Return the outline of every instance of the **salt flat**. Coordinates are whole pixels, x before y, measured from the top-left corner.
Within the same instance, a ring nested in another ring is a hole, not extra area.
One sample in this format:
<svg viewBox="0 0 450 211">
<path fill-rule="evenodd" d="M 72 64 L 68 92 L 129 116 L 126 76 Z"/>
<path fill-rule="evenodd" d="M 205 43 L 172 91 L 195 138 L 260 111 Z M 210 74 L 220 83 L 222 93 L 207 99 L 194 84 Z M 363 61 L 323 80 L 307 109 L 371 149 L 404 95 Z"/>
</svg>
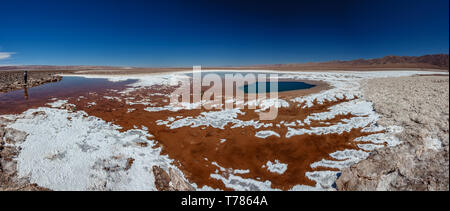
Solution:
<svg viewBox="0 0 450 211">
<path fill-rule="evenodd" d="M 395 135 L 402 132 L 402 126 L 394 124 L 377 125 L 381 115 L 375 112 L 372 102 L 366 98 L 362 89 L 366 80 L 408 76 L 434 73 L 427 71 L 338 72 L 284 72 L 255 70 L 251 72 L 278 73 L 280 79 L 322 81 L 331 85 L 328 89 L 302 96 L 289 96 L 275 100 L 267 99 L 241 103 L 261 105 L 259 110 L 239 109 L 216 109 L 211 111 L 195 109 L 193 104 L 185 104 L 180 107 L 172 107 L 167 100 L 174 86 L 187 75 L 183 72 L 136 75 L 76 75 L 77 77 L 104 78 L 114 82 L 132 79 L 138 80 L 122 90 L 106 90 L 102 93 L 66 99 L 54 99 L 48 106 L 30 109 L 21 114 L 1 116 L 9 121 L 5 127 L 25 132 L 27 136 L 23 142 L 10 142 L 11 147 L 21 147 L 20 151 L 14 159 L 17 163 L 17 178 L 24 178 L 42 187 L 57 190 L 156 190 L 153 166 L 158 166 L 166 172 L 174 172 L 194 189 L 203 190 L 220 189 L 249 190 L 336 190 L 335 182 L 341 170 L 367 158 L 372 150 L 402 143 Z M 276 105 L 279 109 L 279 116 L 274 121 L 261 121 L 254 117 L 270 105 Z M 77 110 L 68 110 L 66 105 L 72 105 Z M 223 70 L 209 70 L 204 72 L 217 72 Z"/>
</svg>

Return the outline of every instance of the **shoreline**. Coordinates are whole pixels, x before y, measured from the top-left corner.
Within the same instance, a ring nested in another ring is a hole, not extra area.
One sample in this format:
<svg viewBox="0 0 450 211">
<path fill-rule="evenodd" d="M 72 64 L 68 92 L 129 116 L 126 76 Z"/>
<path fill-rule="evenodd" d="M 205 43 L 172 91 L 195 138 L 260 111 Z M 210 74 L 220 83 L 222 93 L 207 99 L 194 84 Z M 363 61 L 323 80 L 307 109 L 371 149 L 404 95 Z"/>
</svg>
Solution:
<svg viewBox="0 0 450 211">
<path fill-rule="evenodd" d="M 300 93 L 293 94 L 286 97 L 291 99 L 289 100 L 298 100 L 296 105 L 307 106 L 301 108 L 306 109 L 304 112 L 308 112 L 308 106 L 311 102 L 312 109 L 311 112 L 315 109 L 321 113 L 323 113 L 324 117 L 321 117 L 318 116 L 314 118 L 314 115 L 309 117 L 314 123 L 306 128 L 307 132 L 309 130 L 313 131 L 314 127 L 321 128 L 323 127 L 328 127 L 321 122 L 330 118 L 332 118 L 329 123 L 334 124 L 341 124 L 347 121 L 342 122 L 342 120 L 347 119 L 352 119 L 353 117 L 357 117 L 354 119 L 369 118 L 366 120 L 372 121 L 373 118 L 376 118 L 376 114 L 371 111 L 373 110 L 368 108 L 372 106 L 364 102 L 365 100 L 358 95 L 360 88 L 358 84 L 362 83 L 363 78 L 369 78 L 374 77 L 380 80 L 389 80 L 389 78 L 385 78 L 383 73 L 368 73 L 360 72 L 352 73 L 348 72 L 344 73 L 325 73 L 323 74 L 318 73 L 304 74 L 294 73 L 288 76 L 292 78 L 289 80 L 300 81 L 305 81 L 307 77 L 312 81 L 316 82 L 322 80 L 317 80 L 317 77 L 327 81 L 327 80 L 331 81 L 334 86 L 330 87 L 332 89 L 323 90 L 314 93 L 306 94 L 302 97 L 297 95 Z M 141 105 L 137 106 L 132 104 L 127 105 L 125 102 L 117 101 L 120 97 L 115 95 L 120 94 L 121 91 L 111 92 L 111 94 L 103 96 L 99 102 L 96 96 L 91 96 L 94 97 L 89 99 L 84 97 L 72 99 L 67 102 L 76 106 L 78 111 L 78 109 L 84 110 L 88 114 L 89 118 L 98 117 L 105 120 L 106 122 L 116 124 L 123 128 L 117 132 L 120 132 L 117 137 L 121 137 L 120 133 L 127 134 L 134 130 L 132 125 L 139 126 L 143 124 L 144 128 L 155 130 L 150 133 L 156 137 L 153 139 L 157 141 L 158 145 L 163 146 L 163 150 L 166 143 L 174 150 L 165 151 L 164 156 L 168 155 L 170 156 L 177 155 L 179 160 L 185 157 L 183 154 L 171 154 L 177 152 L 178 146 L 172 144 L 168 138 L 172 137 L 173 131 L 169 131 L 165 127 L 172 127 L 174 123 L 170 118 L 166 121 L 165 120 L 168 116 L 176 114 L 184 116 L 188 117 L 189 116 L 196 118 L 199 112 L 194 112 L 194 113 L 187 111 L 178 113 L 176 112 L 172 114 L 167 111 L 163 111 L 161 114 L 155 113 L 149 113 L 144 109 L 149 106 Z M 366 154 L 362 152 L 358 152 L 357 154 L 353 155 L 354 151 L 346 151 L 344 145 L 341 145 L 336 152 L 331 151 L 329 152 L 334 152 L 329 155 L 334 159 L 328 160 L 325 159 L 330 159 L 330 157 L 323 157 L 323 160 L 319 161 L 315 159 L 310 160 L 315 162 L 309 164 L 311 165 L 307 167 L 308 171 L 306 175 L 305 175 L 310 181 L 314 181 L 318 186 L 303 186 L 301 185 L 292 187 L 293 190 L 307 189 L 311 190 L 315 188 L 322 187 L 326 187 L 332 190 L 332 184 L 328 184 L 331 178 L 335 177 L 336 172 L 335 169 L 343 168 L 344 167 L 359 159 L 358 157 Z M 236 140 L 243 140 L 241 133 L 244 134 L 250 133 L 244 136 L 250 139 L 259 140 L 256 142 L 251 141 L 248 144 L 264 141 L 267 136 L 268 143 L 274 142 L 277 138 L 272 136 L 280 136 L 283 138 L 289 138 L 293 136 L 295 140 L 303 140 L 307 141 L 304 136 L 304 132 L 305 128 L 300 128 L 296 130 L 291 121 L 293 117 L 291 111 L 285 109 L 291 109 L 289 108 L 281 108 L 286 110 L 288 112 L 283 114 L 283 118 L 286 118 L 287 122 L 283 123 L 280 123 L 282 127 L 287 127 L 287 123 L 290 127 L 294 127 L 292 131 L 290 128 L 287 132 L 287 128 L 281 129 L 272 128 L 272 127 L 256 132 L 257 128 L 250 127 L 245 129 L 243 128 L 238 130 L 238 132 L 232 132 L 230 127 L 227 132 L 234 135 Z M 76 118 L 80 118 L 77 111 L 67 111 L 67 106 L 62 105 L 55 107 L 61 109 L 61 111 L 57 111 L 62 114 L 55 115 L 56 110 L 50 110 L 45 108 L 40 110 L 37 108 L 37 112 L 27 111 L 28 115 L 24 116 L 25 119 L 19 121 L 24 123 L 26 125 L 15 124 L 18 129 L 23 128 L 27 131 L 36 127 L 33 125 L 39 125 L 42 123 L 46 123 L 47 120 L 51 122 L 52 118 L 59 118 L 58 115 L 63 115 L 63 118 L 60 120 L 64 120 L 65 124 L 71 125 L 72 123 L 70 119 Z M 198 131 L 190 128 L 181 128 L 179 133 L 180 137 L 187 138 L 193 135 L 195 135 L 197 141 L 191 142 L 190 143 L 188 139 L 185 144 L 190 147 L 194 147 L 198 144 L 203 143 L 199 140 L 203 139 L 203 135 L 197 137 L 199 135 L 204 133 L 201 129 L 197 127 Z M 159 126 L 154 124 L 144 123 L 137 120 L 135 122 L 133 116 L 129 116 L 124 119 L 120 120 L 116 123 L 117 117 L 124 115 L 129 115 L 130 109 L 133 110 L 130 112 L 140 112 L 138 116 L 142 120 L 146 119 L 147 120 L 152 119 L 157 120 L 156 123 L 158 122 L 165 123 Z M 139 95 L 139 87 L 153 86 L 151 85 L 160 79 L 155 79 L 151 74 L 144 77 L 140 79 L 143 81 L 137 81 L 136 85 L 132 86 L 134 91 L 138 91 Z M 218 121 L 224 118 L 223 121 L 229 121 L 233 122 L 236 121 L 240 121 L 245 124 L 254 117 L 248 116 L 242 119 L 230 119 L 220 116 L 215 115 L 211 120 Z M 119 162 L 125 162 L 123 169 L 129 169 L 128 164 L 131 160 L 132 170 L 135 166 L 139 167 L 141 164 L 138 163 L 142 161 L 138 161 L 132 160 L 138 157 L 126 157 Z M 357 94 L 354 99 L 349 99 L 349 102 L 343 102 L 347 100 L 341 100 L 338 96 L 345 97 L 347 93 Z M 358 148 L 364 149 L 370 151 L 371 151 L 375 144 L 379 143 L 369 144 L 365 144 L 364 148 L 359 147 L 359 143 L 355 141 L 357 143 L 350 143 L 354 145 L 358 144 Z M 213 143 L 217 142 L 218 146 L 225 144 L 217 140 L 221 137 L 208 136 L 204 136 L 207 137 L 214 138 L 214 140 L 209 140 L 204 143 Z M 292 161 L 281 159 L 281 165 L 289 164 L 287 168 L 288 170 L 293 168 L 294 163 Z M 224 178 L 219 175 L 214 174 L 217 180 L 222 181 L 226 186 L 228 188 L 235 186 L 227 186 L 229 182 L 226 178 Z M 218 161 L 218 165 L 219 164 L 225 168 L 235 167 L 232 164 L 224 161 Z M 153 170 L 153 174 L 156 175 L 163 171 L 170 172 L 171 170 L 166 167 L 161 166 L 162 169 Z M 32 132 L 30 135 L 35 141 L 39 140 L 40 135 L 45 135 L 38 132 L 34 130 L 34 135 Z M 250 167 L 244 163 L 239 163 L 243 168 L 234 169 L 238 172 L 241 172 Z M 294 113 L 297 115 L 303 116 L 305 117 L 293 118 L 296 119 L 304 119 L 311 114 L 302 114 L 303 112 L 298 111 Z M 144 148 L 148 145 L 154 145 L 149 142 L 145 142 L 143 139 L 139 144 L 139 146 Z M 344 113 L 351 114 L 346 112 L 356 112 L 358 113 L 355 114 L 359 116 L 339 116 L 340 114 Z M 258 182 L 262 181 L 257 181 L 253 181 L 261 188 L 272 188 Z M 140 77 L 137 75 L 128 75 L 128 77 L 122 77 L 118 76 L 120 81 L 127 78 Z M 398 75 L 399 76 L 413 74 L 414 72 L 408 74 L 400 72 L 392 73 L 394 75 Z M 219 134 L 220 128 L 211 128 L 211 131 L 218 131 L 213 133 Z M 114 79 L 115 76 L 110 75 L 102 78 L 108 78 L 116 81 L 117 78 Z M 209 154 L 210 161 L 215 161 L 214 154 Z M 348 161 L 335 161 L 342 158 L 342 157 L 349 156 L 345 158 L 350 160 Z M 251 167 L 252 171 L 253 172 L 260 168 L 260 164 L 255 167 Z M 56 125 L 54 126 L 57 131 L 63 129 L 64 127 Z M 184 174 L 186 174 L 193 171 L 188 169 L 182 169 Z M 273 159 L 280 159 L 279 154 L 281 153 L 275 153 Z M 157 176 L 159 177 L 167 179 L 167 173 Z M 337 102 L 333 103 L 333 100 L 327 103 L 327 99 L 331 99 L 336 98 Z M 234 139 L 230 139 L 225 142 L 227 144 L 232 144 Z M 204 125 L 200 125 L 198 126 L 203 127 L 215 122 L 206 123 L 205 121 Z M 322 108 L 314 108 L 315 106 L 319 106 L 323 103 L 324 107 Z M 368 107 L 361 110 L 359 115 L 357 110 L 359 110 L 362 108 L 359 106 Z M 25 142 L 24 144 L 32 146 L 36 143 L 29 143 Z M 40 181 L 39 177 L 35 177 L 32 181 Z M 326 141 L 336 140 L 335 136 L 334 138 L 330 139 L 323 139 Z M 133 95 L 128 96 L 122 96 L 122 98 L 127 99 Z M 96 102 L 95 106 L 91 107 L 91 102 Z M 47 117 L 46 118 L 50 119 L 46 120 L 41 117 L 39 117 L 43 115 Z M 29 158 L 23 157 L 20 159 L 36 159 L 31 157 Z M 182 121 L 190 121 L 194 119 L 192 119 L 188 118 Z M 56 154 L 53 156 L 58 157 L 63 156 L 59 154 Z M 213 163 L 213 166 L 209 167 L 213 171 L 215 167 Z M 29 166 L 30 170 L 38 167 Z M 279 185 L 284 184 L 279 182 L 277 187 L 284 187 Z M 164 105 L 163 107 L 154 107 L 158 108 L 167 109 Z M 53 170 L 54 168 L 50 166 L 45 167 Z M 340 106 L 333 106 L 342 103 L 345 103 Z M 27 117 L 30 115 L 36 115 L 36 117 Z M 112 188 L 121 188 L 118 186 L 112 186 Z M 120 108 L 121 110 L 115 111 L 115 108 Z M 41 110 L 45 111 L 43 114 L 39 113 Z M 157 131 L 154 127 L 161 127 Z M 45 159 L 49 155 L 43 154 Z M 86 122 L 82 124 L 91 124 L 93 123 Z M 354 108 L 349 110 L 348 106 L 352 107 Z M 336 127 L 336 129 L 342 128 L 342 126 Z M 254 137 L 253 133 L 256 133 L 256 135 L 254 135 L 260 139 Z M 27 154 L 31 152 L 29 147 Z M 244 188 L 244 187 L 236 187 L 237 189 Z M 90 135 L 89 133 L 86 133 L 86 137 Z M 178 143 L 182 139 L 177 139 Z M 276 149 L 276 147 L 270 147 L 272 149 Z M 159 99 L 162 103 L 163 98 Z M 52 176 L 50 175 L 40 175 L 43 176 Z M 85 75 L 86 77 L 90 77 L 90 75 Z M 287 100 L 289 103 L 293 103 L 291 101 Z M 307 184 L 311 185 L 313 184 L 308 182 Z M 53 187 L 58 187 L 53 184 L 52 183 Z M 300 109 L 298 106 L 295 110 Z M 260 148 L 267 150 L 271 150 L 264 148 Z M 314 87 L 319 89 L 319 86 Z M 314 142 L 309 143 L 314 145 Z M 53 145 L 48 145 L 49 148 Z M 288 175 L 283 175 L 284 178 Z M 341 80 L 345 81 L 343 84 Z M 75 139 L 71 141 L 78 141 Z M 215 147 L 211 145 L 212 149 Z M 285 150 L 293 148 L 290 147 Z M 35 151 L 39 153 L 37 155 L 42 152 Z M 45 185 L 44 185 L 44 187 L 50 187 Z M 342 153 L 347 154 L 344 156 Z M 64 112 L 70 112 L 67 114 Z M 196 120 L 192 121 L 196 123 Z M 27 122 L 32 120 L 33 122 Z M 36 123 L 32 123 L 36 120 Z M 318 133 L 321 133 L 319 129 Z M 338 151 L 343 149 L 344 151 Z M 329 117 L 325 116 L 332 115 Z M 235 178 L 236 176 L 231 175 Z M 288 186 L 285 188 L 289 189 Z M 316 101 L 317 99 L 316 103 L 312 103 Z M 296 104 L 291 104 L 294 106 Z M 327 109 L 332 109 L 328 111 Z M 368 114 L 370 116 L 365 116 Z M 260 162 L 259 160 L 255 162 Z M 167 186 L 166 184 L 162 186 Z M 145 92 L 140 93 L 144 94 Z M 291 98 L 296 97 L 295 99 Z M 329 131 L 328 133 L 333 132 Z M 57 104 L 55 101 L 55 105 Z M 161 140 L 158 138 L 162 138 Z M 190 182 L 192 183 L 192 179 Z M 201 182 L 203 181 L 197 180 Z M 193 186 L 197 188 L 197 186 Z M 164 77 L 160 78 L 163 79 Z M 196 183 L 201 184 L 203 183 Z M 324 118 L 326 119 L 320 119 Z M 353 126 L 350 127 L 353 128 Z M 375 129 L 371 127 L 370 128 Z M 336 157 L 332 156 L 338 156 Z M 202 170 L 205 171 L 205 169 Z M 205 183 L 205 181 L 202 182 Z M 59 187 L 60 188 L 64 186 Z"/>
<path fill-rule="evenodd" d="M 449 98 L 449 76 L 423 75 L 406 77 L 378 79 L 371 79 L 364 82 L 363 89 L 365 98 L 374 103 L 374 109 L 382 116 L 378 123 L 385 126 L 395 124 L 404 128 L 403 132 L 397 135 L 402 144 L 394 147 L 388 147 L 374 150 L 368 158 L 343 170 L 341 176 L 337 181 L 338 190 L 362 191 L 369 190 L 397 191 L 414 190 L 418 191 L 431 190 L 449 190 L 449 126 L 448 122 Z M 395 98 L 401 94 L 402 98 Z"/>
<path fill-rule="evenodd" d="M 30 88 L 42 85 L 48 83 L 57 82 L 63 78 L 57 74 L 59 73 L 53 72 L 40 72 L 28 71 L 28 80 L 26 84 L 23 80 L 23 71 L 17 72 L 4 72 L 0 71 L 0 93 L 6 93 L 11 91 L 20 90 L 26 88 Z"/>
</svg>

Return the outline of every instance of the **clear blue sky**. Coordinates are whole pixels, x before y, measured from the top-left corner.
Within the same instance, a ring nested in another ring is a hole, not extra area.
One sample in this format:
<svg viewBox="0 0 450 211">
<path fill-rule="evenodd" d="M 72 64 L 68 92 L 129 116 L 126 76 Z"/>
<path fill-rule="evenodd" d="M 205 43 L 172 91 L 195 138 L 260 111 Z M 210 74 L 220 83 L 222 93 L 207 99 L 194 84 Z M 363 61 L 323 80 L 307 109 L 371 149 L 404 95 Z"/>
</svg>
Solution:
<svg viewBox="0 0 450 211">
<path fill-rule="evenodd" d="M 0 2 L 0 65 L 13 64 L 90 65 L 145 66 L 239 65 L 307 62 L 313 61 L 344 60 L 379 57 L 387 55 L 419 55 L 449 52 L 449 0 L 408 1 L 398 0 L 380 0 L 328 1 L 320 0 L 310 1 L 218 0 L 201 0 L 121 1 L 107 0 L 103 1 L 67 0 L 62 1 L 34 0 L 8 0 Z"/>
</svg>

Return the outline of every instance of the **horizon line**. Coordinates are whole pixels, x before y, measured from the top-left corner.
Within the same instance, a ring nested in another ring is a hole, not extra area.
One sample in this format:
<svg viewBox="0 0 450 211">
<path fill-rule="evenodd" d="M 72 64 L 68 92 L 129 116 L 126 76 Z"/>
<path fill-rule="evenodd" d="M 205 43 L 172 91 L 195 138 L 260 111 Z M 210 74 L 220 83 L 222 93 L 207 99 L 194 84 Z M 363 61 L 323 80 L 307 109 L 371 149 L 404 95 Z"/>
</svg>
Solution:
<svg viewBox="0 0 450 211">
<path fill-rule="evenodd" d="M 128 68 L 190 68 L 193 66 L 200 66 L 209 68 L 220 67 L 248 67 L 259 66 L 282 65 L 287 65 L 316 64 L 332 62 L 345 62 L 361 60 L 368 60 L 379 59 L 392 56 L 401 57 L 420 57 L 434 55 L 444 55 L 449 56 L 449 52 L 446 53 L 441 53 L 425 54 L 410 56 L 402 56 L 390 54 L 380 57 L 363 58 L 363 57 L 351 59 L 335 60 L 329 60 L 310 62 L 302 62 L 280 63 L 272 63 L 244 65 L 201 65 L 197 64 L 182 66 L 142 66 L 120 65 L 102 65 L 80 64 L 69 64 L 65 65 L 49 64 L 0 64 L 0 67 L 17 66 L 44 66 L 65 67 L 63 66 L 72 67 L 105 67 Z"/>
</svg>

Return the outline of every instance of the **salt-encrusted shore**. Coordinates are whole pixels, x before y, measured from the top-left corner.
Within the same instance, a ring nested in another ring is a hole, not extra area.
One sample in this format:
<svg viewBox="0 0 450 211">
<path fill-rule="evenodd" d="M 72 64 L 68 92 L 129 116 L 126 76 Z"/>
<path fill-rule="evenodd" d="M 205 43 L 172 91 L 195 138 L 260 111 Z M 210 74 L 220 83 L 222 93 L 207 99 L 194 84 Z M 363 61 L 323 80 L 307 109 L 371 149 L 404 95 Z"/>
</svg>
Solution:
<svg viewBox="0 0 450 211">
<path fill-rule="evenodd" d="M 182 181 L 186 180 L 183 174 L 168 156 L 160 154 L 161 148 L 141 147 L 144 145 L 153 146 L 157 140 L 152 140 L 152 134 L 148 133 L 148 128 L 142 127 L 119 133 L 121 127 L 104 121 L 96 117 L 89 116 L 83 111 L 69 111 L 62 108 L 68 101 L 57 101 L 48 105 L 54 108 L 41 108 L 28 110 L 22 114 L 3 116 L 10 121 L 6 127 L 27 133 L 26 141 L 14 144 L 22 149 L 14 159 L 17 163 L 17 174 L 19 178 L 26 178 L 40 186 L 56 190 L 155 190 L 167 185 L 155 185 L 155 178 L 168 178 L 160 171 L 175 172 Z M 233 129 L 250 127 L 257 131 L 255 136 L 259 139 L 272 138 L 288 138 L 301 136 L 307 134 L 323 135 L 330 134 L 340 134 L 360 127 L 366 132 L 385 132 L 356 138 L 359 150 L 348 150 L 336 151 L 330 154 L 331 160 L 323 159 L 310 164 L 311 169 L 328 168 L 337 170 L 318 170 L 305 173 L 307 178 L 316 182 L 316 186 L 296 185 L 290 190 L 335 190 L 335 182 L 341 170 L 369 157 L 371 151 L 381 147 L 398 145 L 401 141 L 394 136 L 403 130 L 394 122 L 391 124 L 377 125 L 381 115 L 373 110 L 373 104 L 364 97 L 361 87 L 367 79 L 377 78 L 384 81 L 386 77 L 399 77 L 431 73 L 418 71 L 386 71 L 382 72 L 280 72 L 280 77 L 299 80 L 316 80 L 328 82 L 332 88 L 314 94 L 283 100 L 257 102 L 266 106 L 274 103 L 279 107 L 286 107 L 293 103 L 300 103 L 304 106 L 298 109 L 306 109 L 328 101 L 338 101 L 344 99 L 349 101 L 329 107 L 328 111 L 310 114 L 303 121 L 281 122 L 276 125 L 255 121 L 245 121 L 238 118 L 243 112 L 238 109 L 204 112 L 197 116 L 170 116 L 157 121 L 158 125 L 173 129 L 185 127 L 197 128 L 204 127 L 223 129 L 225 125 L 231 124 Z M 228 169 L 221 167 L 221 163 L 211 162 L 219 171 L 209 176 L 223 182 L 227 188 L 238 190 L 278 190 L 273 188 L 270 181 L 261 181 L 240 176 L 249 173 L 249 169 Z M 121 81 L 129 79 L 138 79 L 136 83 L 130 85 L 123 93 L 156 85 L 173 86 L 184 74 L 173 74 L 114 76 L 103 75 L 99 76 L 81 76 L 107 78 L 113 81 Z M 126 98 L 127 104 L 142 104 L 147 106 L 146 112 L 173 111 L 193 108 L 191 104 L 178 108 L 169 106 L 155 107 L 149 102 L 134 101 Z M 276 160 L 268 160 L 261 168 L 278 174 L 282 174 L 292 166 Z M 329 120 L 345 113 L 355 116 L 338 123 L 317 127 L 309 127 L 312 121 L 325 123 Z M 278 133 L 269 129 L 277 127 L 287 128 L 286 133 Z M 206 186 L 200 188 L 192 182 L 191 187 L 201 190 L 211 190 Z M 111 100 L 121 100 L 120 98 L 103 96 Z M 228 172 L 226 177 L 219 172 Z M 215 72 L 220 70 L 209 70 Z"/>
<path fill-rule="evenodd" d="M 152 172 L 152 166 L 160 166 L 178 176 L 183 174 L 171 165 L 172 161 L 166 156 L 160 155 L 160 148 L 151 148 L 155 143 L 151 140 L 152 136 L 143 129 L 135 129 L 122 133 L 118 131 L 119 127 L 94 117 L 88 116 L 83 112 L 73 112 L 63 109 L 66 101 L 60 100 L 48 105 L 52 108 L 31 109 L 19 115 L 3 116 L 3 122 L 9 123 L 0 137 L 6 141 L 1 147 L 10 147 L 14 146 L 19 148 L 18 152 L 7 157 L 1 157 L 2 171 L 10 169 L 12 177 L 7 180 L 20 181 L 24 184 L 35 184 L 53 190 L 156 190 L 154 176 Z M 13 138 L 8 137 L 10 130 L 21 136 Z M 0 184 L 0 189 L 10 189 L 3 184 Z"/>
<path fill-rule="evenodd" d="M 25 87 L 29 88 L 52 82 L 58 82 L 63 78 L 57 74 L 57 72 L 28 72 L 28 80 L 25 84 L 24 77 L 24 72 L 8 71 L 4 72 L 0 71 L 0 93 L 16 90 L 22 89 Z"/>
<path fill-rule="evenodd" d="M 374 103 L 375 111 L 383 116 L 377 121 L 381 125 L 397 125 L 404 128 L 403 132 L 397 135 L 402 142 L 399 146 L 378 149 L 371 153 L 368 158 L 348 168 L 343 169 L 342 175 L 337 181 L 338 190 L 449 190 L 449 76 L 414 76 L 412 77 L 405 77 L 378 79 L 371 79 L 363 83 L 364 97 Z"/>
</svg>

